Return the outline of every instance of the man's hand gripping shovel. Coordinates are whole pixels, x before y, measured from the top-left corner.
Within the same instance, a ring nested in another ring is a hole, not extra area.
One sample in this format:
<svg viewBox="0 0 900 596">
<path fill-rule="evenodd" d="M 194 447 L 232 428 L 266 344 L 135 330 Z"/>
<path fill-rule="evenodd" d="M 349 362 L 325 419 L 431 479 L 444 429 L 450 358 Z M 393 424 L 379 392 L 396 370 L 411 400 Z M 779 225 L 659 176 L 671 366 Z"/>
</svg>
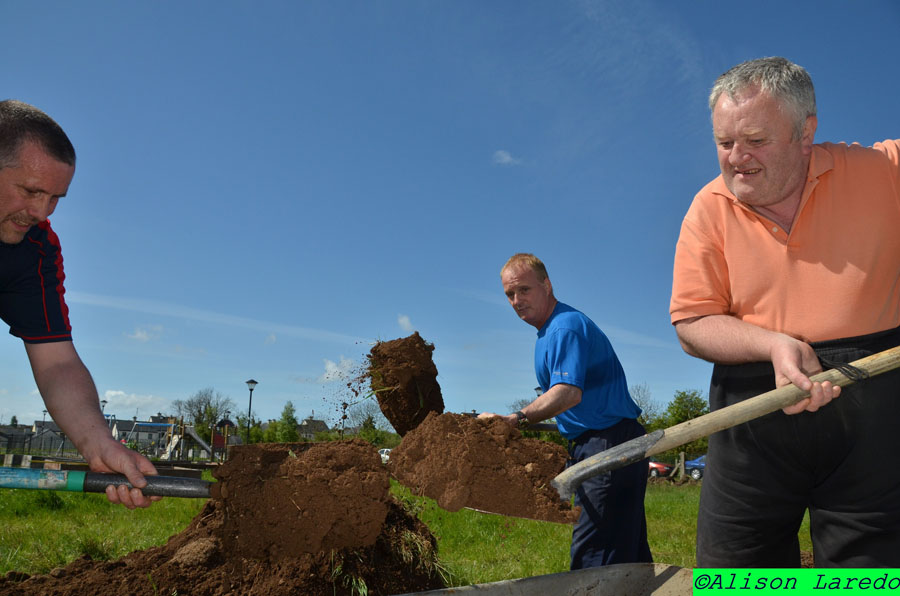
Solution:
<svg viewBox="0 0 900 596">
<path fill-rule="evenodd" d="M 787 385 L 705 415 L 662 430 L 658 430 L 614 447 L 573 465 L 555 477 L 551 482 L 563 501 L 568 501 L 582 483 L 589 478 L 617 469 L 700 438 L 795 404 L 810 395 L 793 385 Z M 900 346 L 899 346 L 850 363 L 852 367 L 862 372 L 865 379 L 900 367 Z M 836 368 L 810 377 L 813 382 L 830 381 L 833 385 L 846 386 L 857 380 L 846 376 Z"/>
</svg>

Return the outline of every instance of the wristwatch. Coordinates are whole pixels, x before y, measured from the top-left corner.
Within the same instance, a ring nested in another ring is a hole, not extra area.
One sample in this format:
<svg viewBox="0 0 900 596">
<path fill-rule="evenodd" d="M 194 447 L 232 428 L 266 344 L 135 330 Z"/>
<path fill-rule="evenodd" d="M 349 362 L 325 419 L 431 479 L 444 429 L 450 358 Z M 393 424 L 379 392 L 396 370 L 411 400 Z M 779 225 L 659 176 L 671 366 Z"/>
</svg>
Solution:
<svg viewBox="0 0 900 596">
<path fill-rule="evenodd" d="M 517 419 L 517 425 L 521 430 L 528 426 L 529 421 L 526 415 L 520 410 L 515 412 L 515 415 Z"/>
</svg>

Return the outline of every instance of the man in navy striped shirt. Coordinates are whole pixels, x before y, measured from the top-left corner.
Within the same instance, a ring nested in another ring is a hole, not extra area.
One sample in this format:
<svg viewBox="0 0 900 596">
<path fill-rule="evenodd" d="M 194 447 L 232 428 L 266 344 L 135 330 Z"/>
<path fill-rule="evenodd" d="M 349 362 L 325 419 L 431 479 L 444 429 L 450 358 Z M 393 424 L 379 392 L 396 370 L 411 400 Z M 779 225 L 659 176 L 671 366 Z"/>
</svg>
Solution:
<svg viewBox="0 0 900 596">
<path fill-rule="evenodd" d="M 83 456 L 93 471 L 123 473 L 135 487 L 146 486 L 144 475 L 157 474 L 154 466 L 143 456 L 126 448 L 112 437 L 101 411 L 97 391 L 90 374 L 74 348 L 65 300 L 63 262 L 58 240 L 50 225 L 48 218 L 67 191 L 75 171 L 75 151 L 66 134 L 56 122 L 37 108 L 18 101 L 0 101 L 0 317 L 10 325 L 10 333 L 23 339 L 37 385 L 52 417 Z M 145 497 L 138 488 L 109 486 L 106 491 L 109 501 L 131 508 L 149 506 L 154 498 Z"/>
</svg>

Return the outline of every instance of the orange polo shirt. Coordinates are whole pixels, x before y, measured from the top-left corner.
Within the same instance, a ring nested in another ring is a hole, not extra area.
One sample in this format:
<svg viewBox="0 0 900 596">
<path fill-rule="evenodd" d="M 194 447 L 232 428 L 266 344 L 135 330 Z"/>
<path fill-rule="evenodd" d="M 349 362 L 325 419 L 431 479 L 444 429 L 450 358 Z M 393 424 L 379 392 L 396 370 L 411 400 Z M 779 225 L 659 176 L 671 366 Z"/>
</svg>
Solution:
<svg viewBox="0 0 900 596">
<path fill-rule="evenodd" d="M 862 335 L 900 326 L 900 140 L 888 140 L 870 147 L 826 143 L 814 145 L 802 199 L 790 233 L 738 201 L 719 176 L 699 191 L 684 219 L 676 249 L 670 314 L 672 323 L 691 317 L 722 314 L 734 316 L 749 323 L 813 342 Z"/>
</svg>

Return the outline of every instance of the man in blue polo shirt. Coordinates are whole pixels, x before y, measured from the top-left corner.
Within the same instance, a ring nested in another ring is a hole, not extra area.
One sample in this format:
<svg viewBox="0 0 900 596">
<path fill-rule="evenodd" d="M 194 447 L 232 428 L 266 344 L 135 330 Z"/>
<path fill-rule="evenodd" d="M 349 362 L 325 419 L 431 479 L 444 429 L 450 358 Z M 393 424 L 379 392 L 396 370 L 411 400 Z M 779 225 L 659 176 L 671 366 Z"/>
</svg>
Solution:
<svg viewBox="0 0 900 596">
<path fill-rule="evenodd" d="M 48 218 L 67 191 L 75 170 L 75 150 L 62 128 L 42 111 L 18 100 L 0 101 L 0 316 L 10 327 L 10 333 L 23 340 L 37 386 L 53 419 L 82 454 L 93 471 L 123 473 L 135 487 L 146 486 L 144 475 L 157 474 L 154 466 L 144 457 L 126 448 L 113 438 L 101 411 L 97 391 L 90 375 L 73 346 L 64 295 L 64 274 L 58 238 L 51 228 Z M 109 486 L 106 491 L 109 500 L 129 508 L 149 506 L 157 497 L 147 498 L 136 488 Z"/>
<path fill-rule="evenodd" d="M 500 272 L 505 295 L 521 320 L 539 329 L 535 350 L 535 372 L 543 394 L 519 412 L 501 417 L 510 424 L 521 427 L 554 417 L 561 434 L 569 440 L 570 465 L 645 433 L 644 429 L 636 420 L 642 411 L 631 398 L 623 369 L 607 337 L 587 316 L 556 299 L 544 264 L 535 255 L 520 253 L 510 258 Z M 583 510 L 574 527 L 571 548 L 571 568 L 576 569 L 621 563 L 652 562 L 647 536 L 644 501 L 649 463 L 645 460 L 621 469 L 592 478 L 580 485 L 574 503 Z M 484 417 L 496 416 L 485 412 Z"/>
</svg>

